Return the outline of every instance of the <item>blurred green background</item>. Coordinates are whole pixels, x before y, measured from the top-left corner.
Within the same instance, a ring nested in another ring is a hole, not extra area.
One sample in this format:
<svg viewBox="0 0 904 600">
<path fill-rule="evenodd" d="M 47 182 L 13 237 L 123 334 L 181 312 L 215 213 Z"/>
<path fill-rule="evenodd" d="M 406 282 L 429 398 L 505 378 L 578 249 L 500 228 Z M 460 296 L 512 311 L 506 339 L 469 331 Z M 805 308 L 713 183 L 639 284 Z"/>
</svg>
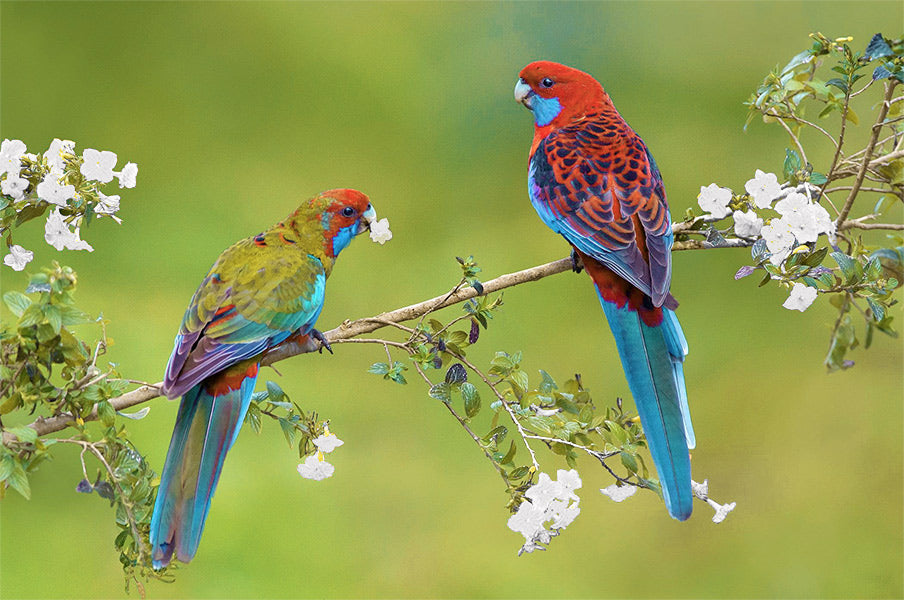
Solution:
<svg viewBox="0 0 904 600">
<path fill-rule="evenodd" d="M 1 133 L 41 153 L 55 136 L 75 140 L 78 148 L 110 149 L 140 166 L 137 189 L 123 191 L 121 227 L 105 219 L 83 233 L 96 252 L 59 254 L 44 243 L 38 222 L 17 232 L 16 241 L 37 252 L 33 270 L 55 258 L 78 269 L 81 308 L 110 319 L 111 358 L 129 378 L 160 381 L 182 312 L 201 277 L 222 248 L 279 220 L 314 192 L 341 185 L 365 190 L 396 236 L 383 248 L 361 239 L 345 252 L 330 282 L 320 329 L 434 296 L 458 280 L 455 255 L 475 254 L 487 278 L 565 256 L 568 248 L 538 220 L 526 197 L 526 155 L 532 133 L 531 116 L 511 98 L 519 68 L 540 57 L 574 65 L 597 76 L 658 158 L 675 216 L 694 204 L 699 187 L 715 181 L 738 190 L 757 168 L 780 172 L 786 139 L 778 127 L 755 122 L 745 134 L 743 102 L 768 70 L 809 46 L 809 32 L 852 36 L 861 50 L 875 31 L 898 36 L 904 10 L 899 2 L 413 3 L 20 3 L 2 3 Z M 317 409 L 346 443 L 332 458 L 337 474 L 320 484 L 301 479 L 278 428 L 241 435 L 223 473 L 198 556 L 173 584 L 151 583 L 150 598 L 435 597 L 896 597 L 902 595 L 902 349 L 900 341 L 878 336 L 872 349 L 855 351 L 856 369 L 827 376 L 822 365 L 833 311 L 824 301 L 802 314 L 781 308 L 786 291 L 732 278 L 746 250 L 677 253 L 672 287 L 692 351 L 686 369 L 698 440 L 693 463 L 695 479 L 709 478 L 712 496 L 739 507 L 718 527 L 701 503 L 689 523 L 674 522 L 649 492 L 617 506 L 596 491 L 612 482 L 590 462 L 583 463 L 582 516 L 544 553 L 515 557 L 522 538 L 507 529 L 501 481 L 462 430 L 420 385 L 393 385 L 365 372 L 383 350 L 340 345 L 335 356 L 308 355 L 279 364 L 283 378 L 268 370 L 305 409 Z M 123 596 L 111 512 L 104 500 L 74 492 L 81 475 L 76 450 L 63 448 L 34 476 L 31 502 L 11 492 L 0 505 L 0 595 L 38 599 Z M 629 394 L 601 311 L 587 277 L 564 274 L 506 291 L 506 305 L 471 355 L 485 364 L 496 349 L 524 350 L 527 370 L 546 369 L 561 382 L 578 371 L 600 405 Z M 128 426 L 140 448 L 159 470 L 178 405 L 157 398 L 147 419 Z M 3 267 L 3 290 L 20 289 L 27 278 Z M 565 467 L 558 457 L 543 455 L 545 471 Z M 811 161 L 827 161 L 829 149 L 813 147 Z"/>
</svg>

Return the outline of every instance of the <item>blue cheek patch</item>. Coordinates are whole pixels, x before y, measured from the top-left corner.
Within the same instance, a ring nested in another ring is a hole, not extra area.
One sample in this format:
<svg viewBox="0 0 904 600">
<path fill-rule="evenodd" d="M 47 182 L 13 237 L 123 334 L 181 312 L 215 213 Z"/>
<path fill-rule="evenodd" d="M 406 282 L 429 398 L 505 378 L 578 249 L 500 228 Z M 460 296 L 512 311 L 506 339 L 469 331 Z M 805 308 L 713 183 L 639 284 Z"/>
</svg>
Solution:
<svg viewBox="0 0 904 600">
<path fill-rule="evenodd" d="M 560 113 L 563 108 L 557 98 L 543 98 L 535 94 L 531 100 L 531 104 L 535 120 L 536 126 L 545 126 L 552 122 Z"/>
<path fill-rule="evenodd" d="M 357 222 L 354 224 L 340 229 L 333 238 L 333 257 L 338 256 L 340 252 L 348 246 L 353 238 L 358 228 Z"/>
</svg>

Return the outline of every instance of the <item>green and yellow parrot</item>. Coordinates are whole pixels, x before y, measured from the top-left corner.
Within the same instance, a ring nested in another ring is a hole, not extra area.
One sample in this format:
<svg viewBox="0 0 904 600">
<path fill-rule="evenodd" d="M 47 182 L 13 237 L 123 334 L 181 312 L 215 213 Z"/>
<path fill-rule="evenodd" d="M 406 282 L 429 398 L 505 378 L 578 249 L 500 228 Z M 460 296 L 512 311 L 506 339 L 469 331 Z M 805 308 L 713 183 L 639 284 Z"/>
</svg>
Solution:
<svg viewBox="0 0 904 600">
<path fill-rule="evenodd" d="M 235 243 L 220 255 L 193 296 L 184 317 L 167 367 L 162 391 L 168 398 L 182 398 L 155 503 L 150 532 L 154 568 L 167 566 L 174 552 L 179 561 L 188 562 L 195 554 L 227 451 L 234 443 L 249 405 L 263 354 L 287 340 L 312 339 L 326 343 L 314 326 L 323 306 L 326 281 L 340 252 L 359 234 L 377 220 L 367 195 L 353 189 L 335 189 L 316 195 L 281 222 L 263 232 Z"/>
</svg>

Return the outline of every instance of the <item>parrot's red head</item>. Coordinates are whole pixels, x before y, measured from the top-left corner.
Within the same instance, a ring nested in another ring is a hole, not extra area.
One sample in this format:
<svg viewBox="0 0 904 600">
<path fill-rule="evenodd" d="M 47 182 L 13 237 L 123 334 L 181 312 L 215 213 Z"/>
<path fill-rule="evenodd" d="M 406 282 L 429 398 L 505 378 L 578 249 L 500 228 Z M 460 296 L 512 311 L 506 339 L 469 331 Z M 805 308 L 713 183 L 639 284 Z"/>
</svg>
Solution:
<svg viewBox="0 0 904 600">
<path fill-rule="evenodd" d="M 365 231 L 375 217 L 375 212 L 369 200 L 368 196 L 361 192 L 353 189 L 333 189 L 321 193 L 311 200 L 312 206 L 317 205 L 321 208 L 325 227 L 329 222 L 329 228 L 333 233 L 354 225 L 359 225 L 356 234 Z"/>
<path fill-rule="evenodd" d="M 548 61 L 536 61 L 521 69 L 514 91 L 515 99 L 533 112 L 537 129 L 545 132 L 563 126 L 595 109 L 611 106 L 611 101 L 599 82 L 585 72 L 560 64 Z"/>
<path fill-rule="evenodd" d="M 348 245 L 355 236 L 369 229 L 370 225 L 377 220 L 375 211 L 366 195 L 354 189 L 333 189 L 318 194 L 302 205 L 287 220 L 288 226 L 298 232 L 300 237 L 307 239 L 321 239 L 326 256 L 333 259 Z"/>
</svg>

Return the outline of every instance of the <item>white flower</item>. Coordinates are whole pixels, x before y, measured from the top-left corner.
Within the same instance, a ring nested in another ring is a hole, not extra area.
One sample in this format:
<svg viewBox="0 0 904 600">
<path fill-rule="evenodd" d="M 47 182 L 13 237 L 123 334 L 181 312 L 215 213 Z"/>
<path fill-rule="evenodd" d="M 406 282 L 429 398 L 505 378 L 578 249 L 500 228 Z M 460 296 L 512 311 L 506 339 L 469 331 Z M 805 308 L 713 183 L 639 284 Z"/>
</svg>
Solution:
<svg viewBox="0 0 904 600">
<path fill-rule="evenodd" d="M 303 463 L 298 465 L 297 469 L 300 475 L 304 478 L 319 481 L 330 477 L 334 474 L 335 467 L 324 460 L 321 452 L 318 452 L 316 455 L 308 456 Z"/>
<path fill-rule="evenodd" d="M 525 492 L 525 496 L 529 499 L 536 505 L 545 508 L 552 500 L 560 495 L 563 491 L 562 486 L 553 480 L 545 473 L 540 472 L 538 483 L 532 486 Z"/>
<path fill-rule="evenodd" d="M 796 192 L 790 194 L 785 198 L 775 204 L 775 208 L 782 216 L 782 221 L 786 223 L 799 243 L 815 242 L 821 233 L 834 233 L 834 224 L 825 208 L 817 204 L 812 203 L 805 195 Z"/>
<path fill-rule="evenodd" d="M 136 181 L 138 170 L 138 165 L 129 161 L 116 176 L 119 180 L 119 184 L 120 188 L 134 188 L 136 185 Z"/>
<path fill-rule="evenodd" d="M 564 494 L 571 499 L 578 500 L 578 498 L 574 492 L 574 490 L 582 488 L 582 481 L 577 470 L 573 469 L 567 471 L 560 468 L 557 472 L 558 483 L 561 487 Z"/>
<path fill-rule="evenodd" d="M 1 183 L 0 181 L 0 192 L 5 195 L 12 197 L 14 201 L 22 200 L 25 196 L 25 192 L 29 184 L 28 180 L 19 176 L 18 173 L 9 172 Z"/>
<path fill-rule="evenodd" d="M 554 500 L 550 506 L 553 517 L 553 521 L 550 525 L 550 529 L 557 530 L 565 528 L 573 522 L 580 513 L 580 508 L 578 502 L 574 502 L 570 504 L 562 500 Z"/>
<path fill-rule="evenodd" d="M 775 174 L 767 173 L 757 169 L 755 173 L 755 178 L 747 181 L 745 185 L 745 189 L 752 198 L 754 203 L 757 207 L 762 209 L 769 208 L 772 202 L 781 192 L 781 187 Z"/>
<path fill-rule="evenodd" d="M 752 211 L 748 212 L 734 211 L 733 216 L 735 224 L 734 228 L 736 235 L 751 238 L 759 236 L 761 230 L 763 226 L 763 219 L 758 217 L 756 213 Z"/>
<path fill-rule="evenodd" d="M 790 294 L 782 306 L 790 310 L 797 310 L 801 312 L 805 311 L 813 302 L 817 296 L 817 290 L 802 283 L 794 283 Z"/>
<path fill-rule="evenodd" d="M 314 445 L 323 453 L 330 453 L 336 448 L 344 444 L 344 442 L 337 437 L 334 433 L 328 433 L 319 436 L 313 440 Z"/>
<path fill-rule="evenodd" d="M 701 209 L 710 213 L 715 218 L 720 219 L 728 216 L 732 212 L 728 209 L 728 205 L 732 198 L 732 190 L 720 187 L 717 184 L 713 183 L 708 186 L 701 186 L 700 192 L 698 196 L 698 203 Z"/>
<path fill-rule="evenodd" d="M 389 227 L 388 218 L 383 218 L 370 224 L 370 237 L 372 241 L 380 243 L 381 245 L 388 241 L 393 237 Z"/>
<path fill-rule="evenodd" d="M 61 185 L 58 178 L 58 173 L 48 172 L 37 186 L 37 193 L 40 199 L 59 206 L 66 206 L 68 200 L 75 196 L 75 189 L 73 185 Z"/>
<path fill-rule="evenodd" d="M 75 142 L 68 140 L 62 140 L 55 138 L 51 143 L 48 149 L 43 156 L 50 166 L 52 171 L 62 174 L 65 168 L 65 163 L 62 157 L 62 153 L 74 154 L 74 148 Z"/>
<path fill-rule="evenodd" d="M 713 516 L 712 521 L 714 523 L 721 523 L 727 516 L 736 506 L 736 502 L 732 502 L 723 505 L 719 505 L 716 510 L 716 514 Z"/>
<path fill-rule="evenodd" d="M 618 486 L 617 484 L 613 484 L 605 488 L 599 490 L 605 495 L 615 502 L 621 502 L 635 494 L 637 490 L 637 486 L 630 485 Z"/>
<path fill-rule="evenodd" d="M 98 181 L 102 183 L 108 183 L 114 178 L 113 169 L 117 161 L 117 155 L 109 151 L 99 151 L 91 148 L 83 150 L 83 163 L 80 168 L 81 173 L 85 178 Z"/>
<path fill-rule="evenodd" d="M 94 208 L 95 213 L 102 215 L 114 215 L 120 208 L 120 195 L 114 195 L 108 196 L 99 191 L 98 192 L 98 202 Z"/>
<path fill-rule="evenodd" d="M 553 536 L 558 535 L 559 531 L 571 524 L 580 512 L 579 499 L 573 491 L 580 488 L 582 483 L 577 470 L 558 470 L 558 481 L 552 481 L 550 477 L 544 473 L 540 473 L 538 482 L 525 492 L 526 500 L 520 505 L 516 514 L 508 519 L 508 527 L 514 531 L 523 535 L 526 542 L 519 551 L 519 555 L 524 552 L 532 552 L 538 549 L 545 549 L 539 544 L 548 544 Z M 545 524 L 551 520 L 550 530 L 546 529 Z"/>
<path fill-rule="evenodd" d="M 794 237 L 788 224 L 781 219 L 772 219 L 768 225 L 762 227 L 760 234 L 764 240 L 766 240 L 767 248 L 771 254 L 769 261 L 773 264 L 777 266 L 781 264 L 790 252 L 794 244 Z"/>
<path fill-rule="evenodd" d="M 518 508 L 517 512 L 508 519 L 507 524 L 511 530 L 522 534 L 528 540 L 532 539 L 543 526 L 545 519 L 545 510 L 539 509 L 529 501 L 524 501 Z"/>
<path fill-rule="evenodd" d="M 48 216 L 45 226 L 45 241 L 59 251 L 64 249 L 93 251 L 93 248 L 86 242 L 80 239 L 79 228 L 75 227 L 74 231 L 70 229 L 69 225 L 65 222 L 57 207 Z"/>
<path fill-rule="evenodd" d="M 18 175 L 21 167 L 20 163 L 20 159 L 27 149 L 25 144 L 20 140 L 14 140 L 4 139 L 0 145 L 0 176 L 4 173 L 11 173 Z"/>
<path fill-rule="evenodd" d="M 19 271 L 23 270 L 26 264 L 27 264 L 32 260 L 34 255 L 32 251 L 27 250 L 21 246 L 17 245 L 13 245 L 9 248 L 10 253 L 5 256 L 3 262 L 14 270 Z"/>
</svg>

